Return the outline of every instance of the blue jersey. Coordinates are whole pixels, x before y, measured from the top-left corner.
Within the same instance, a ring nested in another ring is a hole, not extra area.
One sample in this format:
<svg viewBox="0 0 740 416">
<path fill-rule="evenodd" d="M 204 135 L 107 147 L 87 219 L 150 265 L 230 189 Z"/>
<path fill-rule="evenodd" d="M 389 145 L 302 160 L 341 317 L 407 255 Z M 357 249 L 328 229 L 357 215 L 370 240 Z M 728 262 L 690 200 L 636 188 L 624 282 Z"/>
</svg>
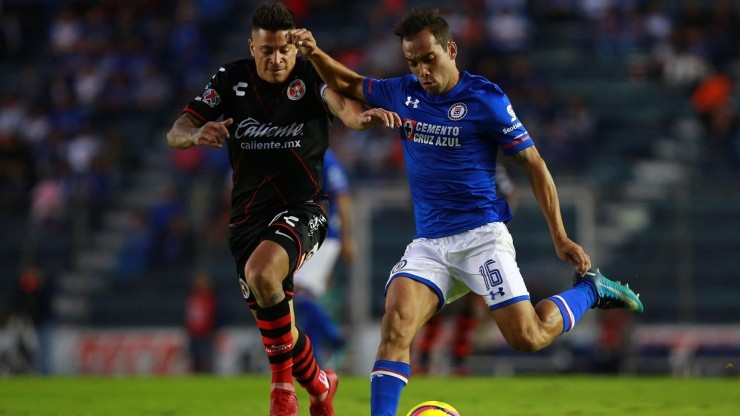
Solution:
<svg viewBox="0 0 740 416">
<path fill-rule="evenodd" d="M 509 100 L 497 85 L 482 77 L 463 72 L 459 82 L 447 93 L 439 95 L 426 93 L 414 74 L 388 79 L 365 79 L 363 87 L 365 97 L 372 106 L 385 108 L 398 113 L 402 120 L 401 137 L 416 222 L 416 237 L 437 238 L 461 233 L 491 222 L 505 222 L 511 219 L 512 214 L 504 198 L 497 195 L 495 182 L 497 153 L 500 148 L 507 156 L 534 145 L 531 138 L 513 110 Z"/>
<path fill-rule="evenodd" d="M 323 191 L 329 196 L 330 210 L 328 225 L 327 238 L 339 238 L 341 223 L 338 213 L 338 208 L 336 200 L 336 196 L 350 192 L 349 191 L 347 175 L 336 156 L 331 150 L 327 150 L 325 154 L 322 175 L 324 180 L 323 185 Z"/>
</svg>

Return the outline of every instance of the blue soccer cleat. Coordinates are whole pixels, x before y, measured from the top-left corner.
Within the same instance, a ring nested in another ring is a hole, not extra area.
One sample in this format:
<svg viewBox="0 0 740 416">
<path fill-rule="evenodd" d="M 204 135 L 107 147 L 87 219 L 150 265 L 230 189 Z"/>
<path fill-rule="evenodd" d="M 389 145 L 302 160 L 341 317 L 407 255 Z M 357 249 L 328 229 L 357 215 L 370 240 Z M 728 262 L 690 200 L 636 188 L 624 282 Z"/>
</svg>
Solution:
<svg viewBox="0 0 740 416">
<path fill-rule="evenodd" d="M 628 284 L 623 284 L 618 281 L 612 281 L 600 273 L 598 269 L 591 268 L 584 276 L 580 276 L 577 272 L 574 277 L 574 283 L 582 281 L 588 281 L 594 284 L 598 298 L 595 307 L 602 309 L 608 309 L 623 308 L 637 314 L 643 313 L 643 305 L 639 298 L 639 294 L 637 294 L 630 289 Z"/>
</svg>

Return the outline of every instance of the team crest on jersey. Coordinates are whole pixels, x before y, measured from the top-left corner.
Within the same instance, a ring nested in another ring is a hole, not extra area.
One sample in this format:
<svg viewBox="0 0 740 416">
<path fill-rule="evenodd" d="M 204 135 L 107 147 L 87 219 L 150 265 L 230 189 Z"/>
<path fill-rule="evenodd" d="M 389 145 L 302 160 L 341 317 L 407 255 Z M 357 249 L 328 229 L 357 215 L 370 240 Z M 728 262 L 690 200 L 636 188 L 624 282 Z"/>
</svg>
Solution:
<svg viewBox="0 0 740 416">
<path fill-rule="evenodd" d="M 202 101 L 211 107 L 215 107 L 221 102 L 221 98 L 217 91 L 212 88 L 207 88 L 202 95 Z"/>
<path fill-rule="evenodd" d="M 460 102 L 452 105 L 448 111 L 448 118 L 453 121 L 457 121 L 463 119 L 466 115 L 468 110 L 466 105 Z"/>
<path fill-rule="evenodd" d="M 287 95 L 289 99 L 294 100 L 299 100 L 305 95 L 306 89 L 305 83 L 299 79 L 295 79 L 289 86 L 287 90 Z"/>
</svg>

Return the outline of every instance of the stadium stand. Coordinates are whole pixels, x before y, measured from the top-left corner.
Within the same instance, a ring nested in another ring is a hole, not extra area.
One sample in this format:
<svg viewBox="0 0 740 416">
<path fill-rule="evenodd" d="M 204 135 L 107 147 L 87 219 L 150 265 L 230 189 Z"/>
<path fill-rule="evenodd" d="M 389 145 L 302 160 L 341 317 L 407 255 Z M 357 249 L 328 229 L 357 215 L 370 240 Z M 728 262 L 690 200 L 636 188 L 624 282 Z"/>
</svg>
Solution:
<svg viewBox="0 0 740 416">
<path fill-rule="evenodd" d="M 222 324 L 253 325 L 235 287 L 233 265 L 225 243 L 223 211 L 226 170 L 223 155 L 196 150 L 174 155 L 165 146 L 164 133 L 183 106 L 220 63 L 245 56 L 250 12 L 256 2 L 217 2 L 205 0 L 127 1 L 34 0 L 0 2 L 0 227 L 0 325 L 11 308 L 13 289 L 22 270 L 33 265 L 44 269 L 56 288 L 54 307 L 56 323 L 102 326 L 180 325 L 190 269 L 203 266 L 211 270 L 221 306 Z M 740 262 L 740 198 L 736 197 L 740 175 L 740 90 L 739 1 L 623 2 L 542 1 L 378 2 L 366 0 L 338 6 L 340 1 L 294 2 L 300 23 L 312 29 L 324 46 L 358 70 L 378 77 L 407 71 L 397 55 L 397 40 L 385 33 L 405 5 L 443 5 L 460 45 L 462 66 L 489 76 L 507 92 L 559 182 L 587 185 L 597 196 L 598 262 L 610 276 L 624 276 L 640 288 L 647 310 L 640 323 L 737 324 Z M 381 185 L 402 175 L 393 139 L 349 132 L 337 125 L 333 145 L 350 171 L 357 189 Z M 552 252 L 537 209 L 522 207 L 511 226 L 521 252 Z M 404 246 L 409 236 L 391 232 L 408 224 L 403 215 L 388 216 L 399 221 L 383 223 L 379 214 L 371 239 L 376 249 Z M 729 76 L 736 88 L 699 108 L 692 99 L 697 86 L 717 73 Z M 553 256 L 521 266 L 537 275 L 561 266 Z M 163 239 L 180 249 L 167 253 L 148 251 Z M 373 314 L 378 315 L 382 307 L 382 291 L 373 291 Z M 379 289 L 388 270 L 374 266 L 373 279 Z M 575 229 L 573 208 L 563 206 L 569 229 Z M 169 188 L 179 199 L 170 205 L 164 197 Z M 381 253 L 378 264 L 394 261 Z"/>
</svg>

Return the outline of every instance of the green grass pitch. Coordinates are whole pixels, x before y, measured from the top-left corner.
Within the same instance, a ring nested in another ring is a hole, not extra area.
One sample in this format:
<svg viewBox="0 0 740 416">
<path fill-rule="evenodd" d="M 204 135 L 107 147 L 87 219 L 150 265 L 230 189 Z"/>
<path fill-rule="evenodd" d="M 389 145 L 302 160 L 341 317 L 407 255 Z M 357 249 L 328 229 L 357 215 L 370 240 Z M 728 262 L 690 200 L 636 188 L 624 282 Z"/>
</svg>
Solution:
<svg viewBox="0 0 740 416">
<path fill-rule="evenodd" d="M 515 377 L 471 377 L 467 378 L 413 377 L 403 393 L 398 414 L 402 416 L 415 404 L 429 400 L 445 401 L 457 408 L 463 416 L 555 416 L 560 415 L 579 416 L 669 415 L 732 416 L 740 415 L 740 378 L 701 378 L 679 379 L 656 377 L 519 376 Z M 269 379 L 263 376 L 223 377 L 179 377 L 105 378 L 92 377 L 72 378 L 46 378 L 20 377 L 0 378 L 0 416 L 15 415 L 51 416 L 56 415 L 135 416 L 140 415 L 171 416 L 266 416 L 268 412 L 268 391 Z M 340 384 L 335 403 L 336 415 L 341 416 L 367 416 L 369 412 L 369 377 L 340 377 Z M 308 415 L 308 398 L 301 390 L 299 394 L 301 416 Z"/>
</svg>

